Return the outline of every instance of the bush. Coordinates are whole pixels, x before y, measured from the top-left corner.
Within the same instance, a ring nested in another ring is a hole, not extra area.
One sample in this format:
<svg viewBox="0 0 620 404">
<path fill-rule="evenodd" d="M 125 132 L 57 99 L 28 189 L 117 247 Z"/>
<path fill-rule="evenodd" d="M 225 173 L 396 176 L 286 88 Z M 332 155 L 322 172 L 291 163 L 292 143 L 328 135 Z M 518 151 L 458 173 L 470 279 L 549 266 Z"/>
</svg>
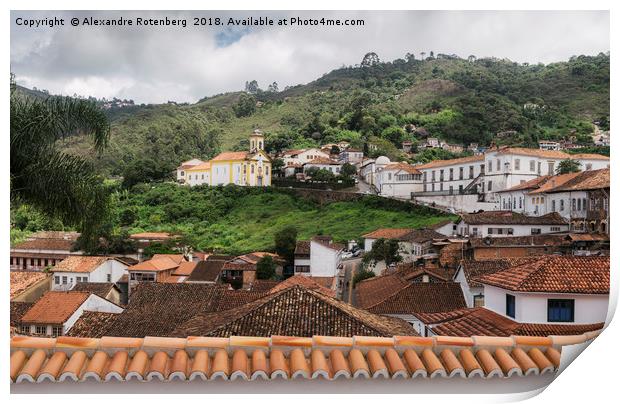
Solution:
<svg viewBox="0 0 620 404">
<path fill-rule="evenodd" d="M 375 275 L 373 271 L 363 268 L 358 270 L 357 270 L 353 278 L 353 286 L 355 287 L 356 284 L 361 281 L 374 277 Z"/>
</svg>

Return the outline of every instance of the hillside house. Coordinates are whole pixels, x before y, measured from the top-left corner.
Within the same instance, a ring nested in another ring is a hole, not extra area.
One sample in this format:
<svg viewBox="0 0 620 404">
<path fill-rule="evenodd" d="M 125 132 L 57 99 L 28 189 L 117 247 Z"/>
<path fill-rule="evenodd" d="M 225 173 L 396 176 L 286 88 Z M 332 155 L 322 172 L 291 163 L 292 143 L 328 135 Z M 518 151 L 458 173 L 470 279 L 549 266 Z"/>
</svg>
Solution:
<svg viewBox="0 0 620 404">
<path fill-rule="evenodd" d="M 304 174 L 307 174 L 308 170 L 315 168 L 316 169 L 325 170 L 330 172 L 335 175 L 339 175 L 343 163 L 329 158 L 317 158 L 303 164 L 303 170 Z"/>
<path fill-rule="evenodd" d="M 347 148 L 340 152 L 339 156 L 339 160 L 342 164 L 346 163 L 353 164 L 358 164 L 363 160 L 364 156 L 363 150 L 359 149 L 351 148 Z"/>
<path fill-rule="evenodd" d="M 67 258 L 56 265 L 51 271 L 53 276 L 53 280 L 51 290 L 56 291 L 65 291 L 73 289 L 79 283 L 117 283 L 123 276 L 128 274 L 128 265 L 122 261 L 113 257 L 91 256 L 74 256 Z"/>
<path fill-rule="evenodd" d="M 187 262 L 182 254 L 155 254 L 152 258 L 134 265 L 127 268 L 129 275 L 129 292 L 140 283 L 145 282 L 156 282 L 160 283 L 165 282 L 178 282 L 178 278 L 172 274 L 183 262 Z"/>
<path fill-rule="evenodd" d="M 463 214 L 457 222 L 457 234 L 469 237 L 487 237 L 522 236 L 555 233 L 568 231 L 568 222 L 556 212 L 540 216 L 527 216 L 519 213 L 508 211 L 489 211 L 469 214 Z"/>
<path fill-rule="evenodd" d="M 237 256 L 225 262 L 222 268 L 221 280 L 225 283 L 230 283 L 235 289 L 242 288 L 247 289 L 256 279 L 257 264 L 264 256 L 270 256 L 276 265 L 276 275 L 281 276 L 283 271 L 284 260 L 276 254 L 265 252 L 254 252 L 248 254 Z"/>
<path fill-rule="evenodd" d="M 338 275 L 341 268 L 342 254 L 345 250 L 345 246 L 338 243 L 334 243 L 330 236 L 315 236 L 309 241 L 298 241 L 295 249 L 294 270 L 295 275 L 302 275 L 316 277 L 334 277 Z"/>
<path fill-rule="evenodd" d="M 25 335 L 35 335 L 55 337 L 65 335 L 80 317 L 84 311 L 94 311 L 108 313 L 119 313 L 124 310 L 117 305 L 95 294 L 86 292 L 72 291 L 65 292 L 61 291 L 50 291 L 41 297 L 21 318 L 19 329 L 19 333 Z"/>
<path fill-rule="evenodd" d="M 10 250 L 10 269 L 18 271 L 40 271 L 53 266 L 67 257 L 74 255 L 82 255 L 83 251 L 73 251 L 75 242 L 80 234 L 75 232 L 43 231 L 31 235 L 24 241 L 16 244 Z"/>
<path fill-rule="evenodd" d="M 289 150 L 282 153 L 281 157 L 286 167 L 293 165 L 302 166 L 306 163 L 319 158 L 330 159 L 330 153 L 317 148 L 310 148 L 306 149 Z"/>
<path fill-rule="evenodd" d="M 204 164 L 204 161 L 195 158 L 181 163 L 181 164 L 176 170 L 176 178 L 178 182 L 184 184 L 187 180 L 187 170 L 193 168 L 202 164 Z"/>
<path fill-rule="evenodd" d="M 411 193 L 422 191 L 422 173 L 412 165 L 402 162 L 390 163 L 378 169 L 375 174 L 374 184 L 381 196 L 404 199 L 411 199 Z"/>
</svg>

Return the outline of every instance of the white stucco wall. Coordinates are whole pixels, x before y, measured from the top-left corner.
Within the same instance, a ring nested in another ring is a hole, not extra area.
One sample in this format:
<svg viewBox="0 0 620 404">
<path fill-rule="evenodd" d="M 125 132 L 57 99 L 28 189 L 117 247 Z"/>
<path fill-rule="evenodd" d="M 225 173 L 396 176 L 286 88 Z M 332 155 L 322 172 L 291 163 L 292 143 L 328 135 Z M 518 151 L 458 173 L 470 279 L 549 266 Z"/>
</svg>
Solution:
<svg viewBox="0 0 620 404">
<path fill-rule="evenodd" d="M 52 290 L 59 290 L 66 289 L 67 285 L 73 285 L 77 284 L 76 277 L 82 278 L 87 277 L 89 282 L 109 282 L 116 283 L 123 275 L 128 274 L 127 267 L 129 266 L 111 258 L 89 273 L 77 272 L 54 272 L 52 279 Z M 62 284 L 63 277 L 67 277 L 67 284 Z M 56 277 L 60 277 L 60 283 L 56 284 Z M 108 280 L 108 275 L 110 275 L 110 280 Z"/>
<path fill-rule="evenodd" d="M 548 323 L 547 318 L 547 299 L 575 299 L 575 322 L 567 324 L 589 324 L 603 322 L 606 320 L 609 296 L 605 295 L 556 294 L 540 293 L 524 293 L 514 292 L 493 286 L 484 285 L 485 307 L 502 315 L 506 314 L 506 293 L 515 296 L 515 320 L 519 322 L 528 323 Z M 554 322 L 553 324 L 562 324 Z"/>
<path fill-rule="evenodd" d="M 341 252 L 335 250 L 324 246 L 321 244 L 311 240 L 310 261 L 310 276 L 328 276 L 330 277 L 338 275 L 338 267 L 341 261 Z"/>
</svg>

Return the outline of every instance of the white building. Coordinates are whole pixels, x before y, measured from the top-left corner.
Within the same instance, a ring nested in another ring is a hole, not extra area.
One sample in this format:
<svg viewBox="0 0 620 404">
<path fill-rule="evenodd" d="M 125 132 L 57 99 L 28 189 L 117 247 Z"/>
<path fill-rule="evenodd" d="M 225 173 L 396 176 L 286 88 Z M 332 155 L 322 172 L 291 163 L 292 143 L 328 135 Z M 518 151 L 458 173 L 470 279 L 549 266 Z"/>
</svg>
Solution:
<svg viewBox="0 0 620 404">
<path fill-rule="evenodd" d="M 351 148 L 349 148 L 342 151 L 339 155 L 339 161 L 344 164 L 344 163 L 357 164 L 363 161 L 364 155 L 363 150 Z"/>
<path fill-rule="evenodd" d="M 506 147 L 489 149 L 482 155 L 449 160 L 439 160 L 415 166 L 423 175 L 423 191 L 413 195 L 417 201 L 451 208 L 461 212 L 496 209 L 501 200 L 497 193 L 544 175 L 554 175 L 561 161 L 571 159 L 579 162 L 583 170 L 603 169 L 609 166 L 609 157 L 593 154 L 568 154 L 561 151 Z"/>
<path fill-rule="evenodd" d="M 62 291 L 71 290 L 76 284 L 81 282 L 98 283 L 117 283 L 121 277 L 128 274 L 128 265 L 118 259 L 110 257 L 92 256 L 72 256 L 65 259 L 51 269 L 53 275 L 52 286 L 52 291 Z"/>
<path fill-rule="evenodd" d="M 56 291 L 50 291 L 41 297 L 21 318 L 20 322 L 19 333 L 27 335 L 42 335 L 56 337 L 66 334 L 85 311 L 90 311 L 110 313 L 120 313 L 124 310 L 119 306 L 95 294 L 86 292 L 70 291 L 66 292 Z"/>
<path fill-rule="evenodd" d="M 457 224 L 457 234 L 462 236 L 477 237 L 485 237 L 522 236 L 553 233 L 568 231 L 569 227 L 568 222 L 557 213 L 551 213 L 540 216 L 527 216 L 520 213 L 509 211 L 489 211 L 462 215 Z"/>
<path fill-rule="evenodd" d="M 411 193 L 422 191 L 422 173 L 414 167 L 404 162 L 390 163 L 378 169 L 375 175 L 375 179 L 374 184 L 381 196 L 405 199 L 411 199 Z"/>
<path fill-rule="evenodd" d="M 315 277 L 337 277 L 341 268 L 342 255 L 345 249 L 344 245 L 338 243 L 334 243 L 331 237 L 327 236 L 315 236 L 309 241 L 302 241 L 297 243 L 295 254 L 294 267 L 295 275 L 303 275 Z"/>
<path fill-rule="evenodd" d="M 285 166 L 293 165 L 297 165 L 301 166 L 315 159 L 319 158 L 323 158 L 330 159 L 330 154 L 325 152 L 318 148 L 310 148 L 304 149 L 290 150 L 283 152 L 281 157 L 284 162 Z"/>
<path fill-rule="evenodd" d="M 360 164 L 360 175 L 365 182 L 371 186 L 377 188 L 377 175 L 386 165 L 390 164 L 390 159 L 385 156 L 381 156 L 376 159 L 367 159 L 363 160 Z"/>
<path fill-rule="evenodd" d="M 177 182 L 181 183 L 185 183 L 187 179 L 186 173 L 187 169 L 189 169 L 195 167 L 204 163 L 204 161 L 195 158 L 181 163 L 181 165 L 177 168 L 176 172 L 176 176 Z"/>
<path fill-rule="evenodd" d="M 305 174 L 307 171 L 314 168 L 316 169 L 320 169 L 332 172 L 335 175 L 339 175 L 343 163 L 327 158 L 317 158 L 308 162 L 303 165 L 303 170 Z"/>
<path fill-rule="evenodd" d="M 547 140 L 542 140 L 538 142 L 539 145 L 539 149 L 544 150 L 553 150 L 558 151 L 562 149 L 561 145 L 559 142 Z"/>
<path fill-rule="evenodd" d="M 588 192 L 605 189 L 610 187 L 609 174 L 609 169 L 601 169 L 560 175 L 539 177 L 498 193 L 500 200 L 500 207 L 504 210 L 510 210 L 533 216 L 541 216 L 550 213 L 557 212 L 571 224 L 571 231 L 584 231 L 588 229 L 587 224 L 591 203 Z"/>
<path fill-rule="evenodd" d="M 477 278 L 484 286 L 484 306 L 488 309 L 521 323 L 556 324 L 587 324 L 602 323 L 606 321 L 609 299 L 609 280 L 610 264 L 609 257 L 545 256 L 536 260 Z"/>
</svg>

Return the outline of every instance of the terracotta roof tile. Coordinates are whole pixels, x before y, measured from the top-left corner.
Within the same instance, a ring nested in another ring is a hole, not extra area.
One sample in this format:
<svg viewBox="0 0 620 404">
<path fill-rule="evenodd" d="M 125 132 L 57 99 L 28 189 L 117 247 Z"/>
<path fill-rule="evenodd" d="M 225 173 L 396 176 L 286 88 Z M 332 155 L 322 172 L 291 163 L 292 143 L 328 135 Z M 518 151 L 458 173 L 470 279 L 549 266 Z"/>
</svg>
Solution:
<svg viewBox="0 0 620 404">
<path fill-rule="evenodd" d="M 182 262 L 173 273 L 173 275 L 178 276 L 190 276 L 196 267 L 198 263 L 197 261 L 191 261 L 189 262 Z"/>
<path fill-rule="evenodd" d="M 603 169 L 601 170 L 591 170 L 582 172 L 560 185 L 548 191 L 552 193 L 555 192 L 578 191 L 591 190 L 605 188 L 610 188 L 610 169 Z"/>
<path fill-rule="evenodd" d="M 367 335 L 372 336 L 389 336 L 397 334 L 416 335 L 415 330 L 406 322 L 402 320 L 378 315 L 356 308 L 341 301 L 327 296 L 319 292 L 296 285 L 268 295 L 263 298 L 231 310 L 209 314 L 199 314 L 176 329 L 173 335 L 178 336 L 196 335 L 226 337 L 233 335 L 249 335 L 267 337 L 271 335 L 288 335 L 302 337 L 325 334 L 337 336 Z"/>
<path fill-rule="evenodd" d="M 71 291 L 86 292 L 91 293 L 99 296 L 107 300 L 107 295 L 116 287 L 114 283 L 98 282 L 78 282 Z"/>
<path fill-rule="evenodd" d="M 349 343 L 332 347 L 328 355 L 319 342 L 327 337 L 316 336 L 303 341 L 299 338 L 274 336 L 260 340 L 254 337 L 201 338 L 201 345 L 190 348 L 197 338 L 169 339 L 176 348 L 170 349 L 149 344 L 150 338 L 132 340 L 130 346 L 123 340 L 107 338 L 87 339 L 61 337 L 56 340 L 20 336 L 11 338 L 10 378 L 12 383 L 51 381 L 129 381 L 135 379 L 142 381 L 157 379 L 168 381 L 179 380 L 214 380 L 220 378 L 225 380 L 286 379 L 300 377 L 305 379 L 370 378 L 396 379 L 401 378 L 462 377 L 478 375 L 485 378 L 536 375 L 557 371 L 560 363 L 562 345 L 548 346 L 549 339 L 538 339 L 530 345 L 521 345 L 517 337 L 510 339 L 512 345 L 498 350 L 488 349 L 498 338 L 488 338 L 483 341 L 491 345 L 483 346 L 468 339 L 458 339 L 445 346 L 446 337 L 426 338 L 397 336 L 379 340 L 369 340 L 364 337 L 345 338 Z M 595 337 L 584 334 L 582 342 Z M 62 345 L 62 351 L 54 348 Z M 85 345 L 94 347 L 85 350 Z"/>
<path fill-rule="evenodd" d="M 203 162 L 203 163 L 187 168 L 187 171 L 201 171 L 210 170 L 211 166 L 211 163 L 209 162 Z"/>
<path fill-rule="evenodd" d="M 497 224 L 528 225 L 567 225 L 566 221 L 559 213 L 555 212 L 540 216 L 527 216 L 520 213 L 509 211 L 484 211 L 484 212 L 464 214 L 462 216 L 462 220 L 469 225 Z"/>
<path fill-rule="evenodd" d="M 392 274 L 369 278 L 358 283 L 355 287 L 355 300 L 356 306 L 364 309 L 375 305 L 386 299 L 396 291 L 406 286 L 409 283 L 396 274 Z"/>
<path fill-rule="evenodd" d="M 421 243 L 435 239 L 442 239 L 446 237 L 442 234 L 437 232 L 433 229 L 429 229 L 425 228 L 421 229 L 401 228 L 382 228 L 363 235 L 364 238 L 375 239 L 383 238 L 386 239 L 393 239 L 401 241 L 405 241 Z"/>
<path fill-rule="evenodd" d="M 52 268 L 52 272 L 67 272 L 90 273 L 109 260 L 114 258 L 98 256 L 71 256 L 66 258 Z"/>
<path fill-rule="evenodd" d="M 578 173 L 570 173 L 552 176 L 550 177 L 542 184 L 536 189 L 530 192 L 530 194 L 538 194 L 552 191 L 552 190 L 561 186 L 565 183 L 577 177 L 581 173 L 577 172 Z"/>
<path fill-rule="evenodd" d="M 546 183 L 549 179 L 554 176 L 546 175 L 544 176 L 540 176 L 533 179 L 503 190 L 497 191 L 499 193 L 516 191 L 521 190 L 534 189 L 538 189 L 542 185 Z"/>
<path fill-rule="evenodd" d="M 126 337 L 169 336 L 173 330 L 191 318 L 200 313 L 210 313 L 225 308 L 230 309 L 263 296 L 254 292 L 242 291 L 228 291 L 224 285 L 181 283 L 153 283 L 139 283 L 131 293 L 128 304 L 123 312 L 116 315 L 109 322 L 102 325 L 103 329 L 97 329 L 96 332 L 110 336 Z M 94 327 L 86 324 L 81 328 L 72 331 L 72 336 L 89 337 Z M 87 323 L 89 319 L 87 318 L 82 322 Z"/>
<path fill-rule="evenodd" d="M 333 277 L 327 277 L 321 278 L 299 275 L 295 275 L 279 283 L 269 290 L 270 293 L 275 293 L 296 285 L 302 286 L 305 288 L 318 291 L 330 297 L 335 297 L 336 292 L 330 288 L 334 279 Z M 329 287 L 325 285 L 329 282 Z"/>
<path fill-rule="evenodd" d="M 55 239 L 30 239 L 14 245 L 11 249 L 26 250 L 46 250 L 67 251 L 71 251 L 75 240 Z"/>
<path fill-rule="evenodd" d="M 521 258 L 511 258 L 491 260 L 472 260 L 468 259 L 461 262 L 461 268 L 468 283 L 469 287 L 480 287 L 483 285 L 478 280 L 479 277 L 491 274 L 508 269 L 514 266 L 537 260 L 540 257 L 525 257 Z"/>
<path fill-rule="evenodd" d="M 382 228 L 373 231 L 369 233 L 363 235 L 364 238 L 377 239 L 383 238 L 386 239 L 402 239 L 413 230 L 409 228 Z"/>
<path fill-rule="evenodd" d="M 239 151 L 237 152 L 223 152 L 219 154 L 211 160 L 211 162 L 215 161 L 236 160 L 244 160 L 248 157 L 249 153 L 244 151 Z"/>
<path fill-rule="evenodd" d="M 103 337 L 108 329 L 113 323 L 119 315 L 118 313 L 108 313 L 102 312 L 84 311 L 78 320 L 76 321 L 67 334 L 67 336 L 87 336 L 90 338 L 99 338 Z"/>
<path fill-rule="evenodd" d="M 571 256 L 543 256 L 538 259 L 491 274 L 479 277 L 478 281 L 484 284 L 491 285 L 510 290 L 528 292 L 570 293 L 591 294 L 608 294 L 610 286 L 610 264 L 609 257 L 593 256 L 589 257 Z"/>
<path fill-rule="evenodd" d="M 383 169 L 384 170 L 392 170 L 403 171 L 410 174 L 421 174 L 421 172 L 415 167 L 407 163 L 401 162 L 394 162 L 396 163 L 391 163 L 386 165 Z"/>
<path fill-rule="evenodd" d="M 132 266 L 128 268 L 128 271 L 150 271 L 154 272 L 169 271 L 177 268 L 181 264 L 176 260 L 168 256 L 156 257 L 155 256 L 149 260 L 144 261 Z"/>
<path fill-rule="evenodd" d="M 469 156 L 460 158 L 445 160 L 436 160 L 426 163 L 414 166 L 417 170 L 423 169 L 428 169 L 432 168 L 452 165 L 459 164 L 479 162 L 484 162 L 484 155 L 478 155 L 474 156 Z"/>
<path fill-rule="evenodd" d="M 311 165 L 315 165 L 313 164 L 320 165 L 341 165 L 343 164 L 339 162 L 328 158 L 322 157 L 318 157 L 304 164 L 306 165 L 310 164 Z"/>
<path fill-rule="evenodd" d="M 13 327 L 17 327 L 21 321 L 24 314 L 31 308 L 34 303 L 26 302 L 18 302 L 10 301 L 10 325 Z"/>
<path fill-rule="evenodd" d="M 71 315 L 88 299 L 91 293 L 70 291 L 69 292 L 49 291 L 42 296 L 22 317 L 22 322 L 32 324 L 61 324 L 68 320 Z"/>
<path fill-rule="evenodd" d="M 310 241 L 297 241 L 295 251 L 295 255 L 309 255 L 310 253 Z"/>
<path fill-rule="evenodd" d="M 140 233 L 135 233 L 130 235 L 131 240 L 132 239 L 147 239 L 162 240 L 169 239 L 175 237 L 175 236 L 169 233 L 165 232 L 142 232 Z"/>
<path fill-rule="evenodd" d="M 589 324 L 547 324 L 519 323 L 488 309 L 480 307 L 459 310 L 452 313 L 436 313 L 434 317 L 429 314 L 417 316 L 419 320 L 431 326 L 432 332 L 438 335 L 468 337 L 473 335 L 503 337 L 515 335 L 546 337 L 550 335 L 578 335 L 587 332 L 601 329 L 605 323 Z"/>
<path fill-rule="evenodd" d="M 460 284 L 455 282 L 413 282 L 408 285 L 396 291 L 380 302 L 366 309 L 369 311 L 375 313 L 384 315 L 426 313 L 431 312 L 444 312 L 458 309 L 465 308 L 466 304 Z"/>
<path fill-rule="evenodd" d="M 186 281 L 189 282 L 215 282 L 218 278 L 226 262 L 233 257 L 227 256 L 210 255 L 206 260 L 198 262 L 193 272 Z"/>
<path fill-rule="evenodd" d="M 31 287 L 46 279 L 48 279 L 49 275 L 43 272 L 25 271 L 10 271 L 10 300 L 16 297 L 27 290 Z"/>
</svg>

